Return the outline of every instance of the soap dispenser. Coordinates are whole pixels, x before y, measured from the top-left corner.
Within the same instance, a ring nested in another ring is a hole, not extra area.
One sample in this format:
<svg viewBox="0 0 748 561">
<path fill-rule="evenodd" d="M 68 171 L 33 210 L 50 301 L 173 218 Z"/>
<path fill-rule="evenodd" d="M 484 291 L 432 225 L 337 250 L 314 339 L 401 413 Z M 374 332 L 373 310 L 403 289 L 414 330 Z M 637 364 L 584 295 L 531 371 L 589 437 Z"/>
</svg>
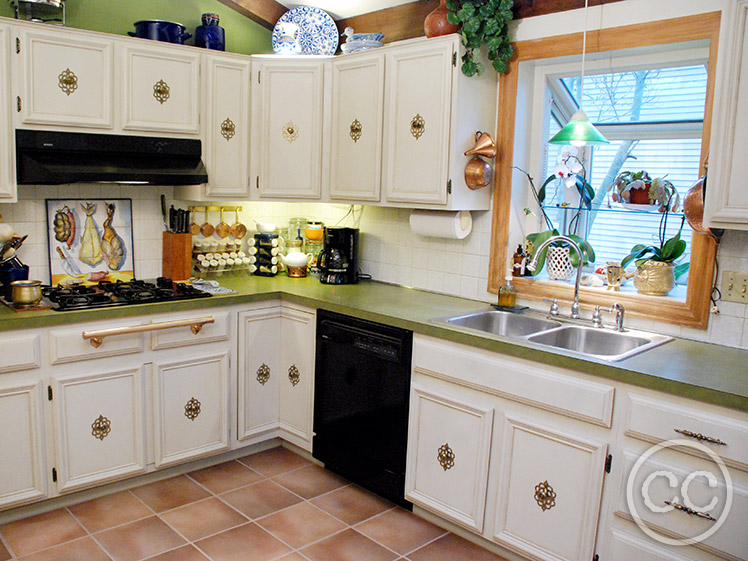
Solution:
<svg viewBox="0 0 748 561">
<path fill-rule="evenodd" d="M 499 288 L 498 306 L 501 307 L 510 308 L 515 307 L 517 293 L 515 288 L 512 283 L 513 278 L 511 269 L 509 269 L 505 278 L 505 283 Z"/>
</svg>

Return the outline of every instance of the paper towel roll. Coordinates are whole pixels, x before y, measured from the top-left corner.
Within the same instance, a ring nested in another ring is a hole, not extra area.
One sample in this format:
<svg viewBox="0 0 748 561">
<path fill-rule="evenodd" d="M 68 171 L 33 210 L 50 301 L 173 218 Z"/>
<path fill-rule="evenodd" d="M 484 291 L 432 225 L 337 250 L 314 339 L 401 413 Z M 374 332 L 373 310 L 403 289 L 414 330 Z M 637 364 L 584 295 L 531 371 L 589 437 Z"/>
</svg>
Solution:
<svg viewBox="0 0 748 561">
<path fill-rule="evenodd" d="M 409 221 L 412 232 L 420 235 L 434 237 L 454 239 L 463 239 L 471 232 L 472 226 L 472 216 L 470 211 L 444 211 L 422 210 L 413 210 L 410 215 Z"/>
</svg>

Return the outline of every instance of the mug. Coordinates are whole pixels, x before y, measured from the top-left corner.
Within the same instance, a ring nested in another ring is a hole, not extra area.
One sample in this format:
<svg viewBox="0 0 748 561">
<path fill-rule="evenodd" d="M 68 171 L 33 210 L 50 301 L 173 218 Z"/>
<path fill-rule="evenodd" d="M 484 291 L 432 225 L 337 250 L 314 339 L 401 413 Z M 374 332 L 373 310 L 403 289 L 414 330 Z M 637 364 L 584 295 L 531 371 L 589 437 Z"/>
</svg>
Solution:
<svg viewBox="0 0 748 561">
<path fill-rule="evenodd" d="M 623 277 L 623 268 L 618 264 L 609 264 L 606 269 L 606 274 L 608 285 L 608 290 L 619 291 L 622 283 Z"/>
</svg>

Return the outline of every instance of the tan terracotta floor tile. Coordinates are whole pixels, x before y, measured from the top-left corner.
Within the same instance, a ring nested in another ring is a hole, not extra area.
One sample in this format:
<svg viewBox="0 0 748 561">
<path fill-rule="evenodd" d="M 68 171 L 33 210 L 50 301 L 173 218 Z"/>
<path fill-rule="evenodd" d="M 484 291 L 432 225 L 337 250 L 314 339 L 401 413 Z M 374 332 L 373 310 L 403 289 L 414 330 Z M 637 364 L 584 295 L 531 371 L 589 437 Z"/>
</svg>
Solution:
<svg viewBox="0 0 748 561">
<path fill-rule="evenodd" d="M 420 547 L 446 533 L 443 529 L 401 508 L 396 508 L 358 524 L 355 529 L 375 541 L 397 552 L 402 556 Z"/>
<path fill-rule="evenodd" d="M 254 519 L 267 515 L 300 502 L 300 498 L 270 480 L 266 480 L 237 490 L 222 494 L 221 498 L 247 516 Z"/>
<path fill-rule="evenodd" d="M 142 520 L 102 532 L 96 536 L 100 544 L 118 561 L 135 561 L 164 552 L 186 543 L 181 537 L 157 517 L 153 516 Z"/>
<path fill-rule="evenodd" d="M 207 561 L 207 558 L 192 545 L 188 545 L 158 555 L 147 559 L 147 561 Z"/>
<path fill-rule="evenodd" d="M 355 485 L 349 485 L 311 500 L 312 503 L 348 524 L 355 524 L 391 508 L 393 504 Z"/>
<path fill-rule="evenodd" d="M 443 537 L 408 555 L 408 559 L 412 561 L 504 561 L 502 558 L 454 534 L 450 533 Z"/>
<path fill-rule="evenodd" d="M 189 473 L 189 476 L 214 493 L 218 494 L 257 482 L 265 478 L 241 463 L 232 460 L 221 464 Z"/>
<path fill-rule="evenodd" d="M 257 523 L 277 537 L 294 548 L 298 548 L 323 538 L 346 528 L 346 525 L 317 508 L 305 502 L 260 519 Z"/>
<path fill-rule="evenodd" d="M 350 529 L 309 546 L 301 550 L 304 555 L 315 561 L 391 561 L 398 556 L 360 534 Z"/>
<path fill-rule="evenodd" d="M 152 511 L 128 491 L 124 491 L 110 495 L 91 500 L 69 507 L 70 511 L 89 532 L 96 532 L 152 515 Z"/>
<path fill-rule="evenodd" d="M 307 559 L 298 553 L 296 552 L 290 554 L 279 559 L 278 561 L 307 561 Z"/>
<path fill-rule="evenodd" d="M 186 476 L 183 475 L 160 481 L 148 484 L 132 489 L 132 493 L 157 512 L 161 512 L 175 508 L 210 496 L 210 494 Z"/>
<path fill-rule="evenodd" d="M 196 540 L 248 522 L 247 518 L 216 498 L 212 498 L 204 501 L 195 502 L 159 515 L 161 519 L 190 541 Z"/>
<path fill-rule="evenodd" d="M 197 542 L 196 545 L 214 561 L 265 561 L 276 558 L 291 550 L 286 546 L 255 524 L 247 524 Z"/>
<path fill-rule="evenodd" d="M 18 557 L 25 555 L 75 539 L 86 535 L 86 531 L 66 509 L 59 509 L 53 511 L 34 516 L 0 526 L 0 530 L 13 554 Z"/>
<path fill-rule="evenodd" d="M 273 480 L 306 499 L 309 499 L 341 487 L 349 483 L 342 478 L 316 465 L 310 465 L 307 467 L 292 471 L 273 478 Z"/>
<path fill-rule="evenodd" d="M 24 561 L 110 561 L 110 557 L 105 553 L 93 539 L 89 537 L 68 542 L 21 558 Z"/>
<path fill-rule="evenodd" d="M 239 459 L 239 461 L 261 474 L 267 477 L 273 477 L 294 469 L 306 466 L 311 464 L 311 462 L 292 452 L 282 447 L 277 447 L 272 449 L 247 456 Z"/>
<path fill-rule="evenodd" d="M 6 561 L 12 558 L 10 554 L 2 543 L 0 543 L 0 561 Z"/>
</svg>

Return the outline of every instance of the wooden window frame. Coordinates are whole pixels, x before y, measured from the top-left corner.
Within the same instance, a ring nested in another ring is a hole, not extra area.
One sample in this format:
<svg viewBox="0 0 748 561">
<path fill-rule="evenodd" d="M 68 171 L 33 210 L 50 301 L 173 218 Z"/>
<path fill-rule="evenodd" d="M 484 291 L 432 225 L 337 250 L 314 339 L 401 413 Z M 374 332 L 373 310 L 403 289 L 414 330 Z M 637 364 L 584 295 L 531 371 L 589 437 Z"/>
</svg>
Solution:
<svg viewBox="0 0 748 561">
<path fill-rule="evenodd" d="M 500 76 L 498 109 L 496 170 L 493 195 L 491 247 L 488 284 L 488 291 L 496 294 L 503 281 L 508 254 L 509 229 L 512 200 L 513 159 L 519 66 L 521 62 L 581 54 L 583 37 L 582 32 L 514 43 L 514 56 L 506 73 Z M 580 287 L 579 297 L 582 304 L 608 306 L 617 301 L 624 305 L 627 312 L 635 316 L 702 329 L 707 329 L 716 258 L 717 242 L 709 236 L 695 232 L 693 236 L 688 286 L 685 302 L 671 298 L 623 293 Z M 707 86 L 702 138 L 700 176 L 704 173 L 703 163 L 709 150 L 715 75 L 721 12 L 708 13 L 587 32 L 587 53 L 593 53 L 628 49 L 634 46 L 651 46 L 705 39 L 710 40 Z M 520 297 L 533 300 L 556 298 L 561 302 L 568 303 L 572 302 L 574 286 L 528 278 L 515 278 L 514 283 Z"/>
</svg>

